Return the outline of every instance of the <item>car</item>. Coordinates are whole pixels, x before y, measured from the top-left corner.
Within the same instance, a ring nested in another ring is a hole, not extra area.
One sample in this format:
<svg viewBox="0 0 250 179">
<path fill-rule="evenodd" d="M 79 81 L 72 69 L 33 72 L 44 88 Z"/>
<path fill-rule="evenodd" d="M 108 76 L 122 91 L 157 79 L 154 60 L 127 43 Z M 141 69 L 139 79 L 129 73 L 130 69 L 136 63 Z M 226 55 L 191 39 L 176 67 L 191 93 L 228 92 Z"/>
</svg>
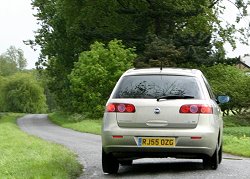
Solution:
<svg viewBox="0 0 250 179">
<path fill-rule="evenodd" d="M 217 169 L 218 165 L 222 159 L 222 143 L 223 125 L 222 116 L 219 104 L 229 102 L 229 96 L 222 95 L 215 97 L 207 80 L 201 71 L 196 69 L 164 68 L 149 68 L 147 69 L 131 69 L 125 72 L 120 78 L 114 88 L 107 102 L 102 125 L 102 164 L 103 172 L 111 174 L 117 173 L 119 169 L 119 165 L 131 165 L 133 160 L 143 158 L 163 158 L 168 157 L 198 159 L 203 159 L 203 163 L 206 168 Z"/>
</svg>

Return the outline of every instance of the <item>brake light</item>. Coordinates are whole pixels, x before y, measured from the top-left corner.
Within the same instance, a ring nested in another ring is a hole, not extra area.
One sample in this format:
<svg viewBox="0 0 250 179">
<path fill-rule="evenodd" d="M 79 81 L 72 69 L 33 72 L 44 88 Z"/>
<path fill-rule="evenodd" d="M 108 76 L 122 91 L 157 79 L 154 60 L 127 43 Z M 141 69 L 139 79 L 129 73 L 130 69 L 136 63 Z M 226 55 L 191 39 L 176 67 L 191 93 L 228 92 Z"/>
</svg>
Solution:
<svg viewBox="0 0 250 179">
<path fill-rule="evenodd" d="M 179 112 L 181 113 L 198 114 L 198 113 L 205 114 L 211 114 L 213 113 L 213 109 L 210 105 L 202 104 L 185 104 L 187 105 L 182 105 L 180 108 Z"/>
<path fill-rule="evenodd" d="M 135 106 L 133 104 L 119 103 L 109 103 L 106 107 L 106 112 L 113 112 L 128 113 L 134 113 L 135 111 Z"/>
<path fill-rule="evenodd" d="M 111 112 L 115 112 L 116 107 L 115 106 L 115 105 L 111 103 L 112 104 L 110 104 L 106 107 L 106 111 Z"/>
</svg>

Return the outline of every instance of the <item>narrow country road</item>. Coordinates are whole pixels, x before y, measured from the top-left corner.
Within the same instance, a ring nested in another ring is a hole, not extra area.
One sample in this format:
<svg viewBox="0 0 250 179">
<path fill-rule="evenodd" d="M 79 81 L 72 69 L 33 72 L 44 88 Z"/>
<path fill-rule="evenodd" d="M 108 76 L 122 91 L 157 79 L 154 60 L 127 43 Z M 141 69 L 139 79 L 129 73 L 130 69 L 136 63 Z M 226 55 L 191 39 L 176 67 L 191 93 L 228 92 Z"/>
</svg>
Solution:
<svg viewBox="0 0 250 179">
<path fill-rule="evenodd" d="M 162 179 L 169 178 L 200 178 L 207 179 L 214 178 L 219 179 L 228 178 L 247 179 L 250 175 L 250 159 L 248 158 L 238 157 L 224 154 L 222 163 L 216 171 L 210 170 L 204 170 L 202 166 L 201 160 L 168 159 L 145 159 L 135 160 L 132 166 L 125 167 L 125 166 L 120 167 L 118 175 L 107 175 L 103 174 L 101 166 L 101 136 L 78 132 L 68 129 L 63 128 L 51 123 L 47 118 L 47 115 L 41 114 L 36 115 L 27 115 L 19 119 L 18 120 L 18 124 L 22 130 L 28 133 L 39 137 L 46 140 L 61 144 L 70 149 L 78 155 L 78 160 L 84 167 L 84 172 L 80 178 L 143 178 L 141 179 L 152 178 Z"/>
</svg>

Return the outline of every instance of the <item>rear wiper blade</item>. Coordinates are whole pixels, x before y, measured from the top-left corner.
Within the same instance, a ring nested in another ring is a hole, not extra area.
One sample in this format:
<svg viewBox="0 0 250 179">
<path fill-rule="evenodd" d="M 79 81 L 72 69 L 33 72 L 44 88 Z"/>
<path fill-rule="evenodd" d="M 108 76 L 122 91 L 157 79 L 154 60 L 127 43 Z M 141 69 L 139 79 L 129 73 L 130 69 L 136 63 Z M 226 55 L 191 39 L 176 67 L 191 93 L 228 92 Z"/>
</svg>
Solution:
<svg viewBox="0 0 250 179">
<path fill-rule="evenodd" d="M 193 99 L 194 97 L 195 96 L 190 96 L 176 95 L 170 95 L 168 96 L 162 96 L 157 98 L 157 102 L 158 101 L 161 99 Z"/>
</svg>

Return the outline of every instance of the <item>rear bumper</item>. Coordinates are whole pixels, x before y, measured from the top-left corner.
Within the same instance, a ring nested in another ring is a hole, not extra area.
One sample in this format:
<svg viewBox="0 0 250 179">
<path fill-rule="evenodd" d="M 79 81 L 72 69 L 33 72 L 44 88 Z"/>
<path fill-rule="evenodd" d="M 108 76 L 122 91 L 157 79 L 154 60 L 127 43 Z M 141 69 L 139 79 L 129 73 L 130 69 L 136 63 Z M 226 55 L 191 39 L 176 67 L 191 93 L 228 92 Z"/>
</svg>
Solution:
<svg viewBox="0 0 250 179">
<path fill-rule="evenodd" d="M 192 137 L 187 135 L 185 136 L 170 135 L 166 131 L 164 136 L 159 133 L 155 132 L 155 134 L 149 136 L 151 137 L 155 136 L 156 137 L 174 137 L 176 141 L 176 145 L 173 147 L 154 147 L 156 146 L 149 147 L 145 147 L 137 146 L 137 139 L 134 135 L 130 136 L 127 135 L 122 138 L 114 138 L 110 135 L 105 134 L 102 136 L 102 140 L 103 148 L 106 153 L 112 153 L 119 158 L 131 158 L 160 157 L 165 157 L 188 158 L 201 158 L 206 155 L 212 156 L 215 150 L 217 142 L 217 137 L 213 134 L 209 134 L 205 135 L 200 133 L 196 133 L 195 136 L 201 136 L 202 138 L 197 140 L 197 139 L 194 140 L 190 138 Z M 210 137 L 214 135 L 216 137 Z M 135 135 L 138 136 L 143 136 L 141 135 Z M 117 133 L 114 135 L 118 135 Z"/>
<path fill-rule="evenodd" d="M 116 123 L 112 123 L 112 125 L 103 126 L 102 131 L 102 147 L 106 153 L 112 153 L 118 158 L 128 158 L 163 157 L 190 158 L 202 158 L 205 156 L 212 156 L 215 150 L 218 140 L 219 128 L 217 128 L 212 125 L 197 125 L 197 127 L 193 129 L 177 129 L 155 128 L 120 128 Z M 174 147 L 142 147 L 137 145 L 138 137 L 168 137 L 175 138 L 176 144 Z M 201 137 L 201 139 L 193 139 L 190 137 Z M 113 138 L 113 136 L 122 136 L 122 138 Z"/>
</svg>

